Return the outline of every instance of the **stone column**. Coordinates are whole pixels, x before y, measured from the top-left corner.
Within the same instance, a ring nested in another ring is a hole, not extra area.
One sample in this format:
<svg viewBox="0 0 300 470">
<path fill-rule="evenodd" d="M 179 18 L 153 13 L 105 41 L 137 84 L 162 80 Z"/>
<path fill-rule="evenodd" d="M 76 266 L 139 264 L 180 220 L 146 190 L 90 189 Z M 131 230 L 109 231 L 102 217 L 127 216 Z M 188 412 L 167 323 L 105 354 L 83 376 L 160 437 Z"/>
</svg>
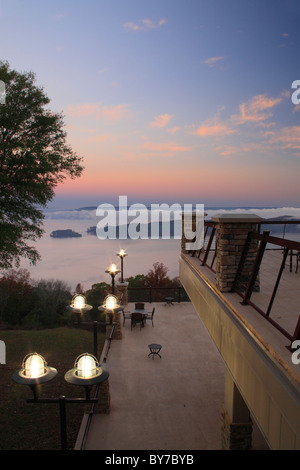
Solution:
<svg viewBox="0 0 300 470">
<path fill-rule="evenodd" d="M 257 227 L 257 223 L 261 222 L 261 218 L 253 214 L 227 214 L 214 217 L 212 217 L 212 221 L 217 222 L 216 249 L 217 260 L 216 263 L 216 287 L 222 292 L 228 292 L 232 291 L 242 253 L 249 231 L 256 231 Z M 256 256 L 258 243 L 257 240 L 252 240 L 249 248 L 246 262 L 241 275 L 244 281 L 248 282 L 251 272 L 252 267 Z"/>
<path fill-rule="evenodd" d="M 128 282 L 117 282 L 115 286 L 116 288 L 116 294 L 118 298 L 122 298 L 121 305 L 127 305 L 128 303 Z"/>
<path fill-rule="evenodd" d="M 228 371 L 226 369 L 225 378 L 225 397 L 222 414 L 222 449 L 227 450 L 249 450 L 252 446 L 252 432 L 253 424 L 250 417 L 250 412 L 232 378 Z"/>
<path fill-rule="evenodd" d="M 122 339 L 122 328 L 121 324 L 122 320 L 122 313 L 121 311 L 114 313 L 114 317 L 113 321 L 115 325 L 114 331 L 112 337 L 113 340 L 117 340 Z M 112 330 L 112 325 L 108 324 L 106 326 L 106 338 L 109 338 Z M 109 323 L 111 322 L 111 314 L 110 314 L 106 312 L 106 322 Z"/>
</svg>

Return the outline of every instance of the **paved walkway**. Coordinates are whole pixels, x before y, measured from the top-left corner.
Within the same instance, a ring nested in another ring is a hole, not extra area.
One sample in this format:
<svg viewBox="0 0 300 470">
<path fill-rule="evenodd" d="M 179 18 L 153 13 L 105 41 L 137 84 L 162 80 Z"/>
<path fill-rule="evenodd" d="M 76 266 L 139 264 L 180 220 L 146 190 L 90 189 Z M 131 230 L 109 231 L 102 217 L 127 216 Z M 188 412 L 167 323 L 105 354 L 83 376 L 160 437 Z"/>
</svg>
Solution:
<svg viewBox="0 0 300 470">
<path fill-rule="evenodd" d="M 150 321 L 142 330 L 138 325 L 131 331 L 129 319 L 124 325 L 122 340 L 112 340 L 107 362 L 110 378 L 111 411 L 109 415 L 97 414 L 93 415 L 86 443 L 84 450 L 221 450 L 221 414 L 224 386 L 224 365 L 221 357 L 191 303 L 184 303 L 167 306 L 162 303 L 146 304 L 149 311 L 155 306 L 154 328 Z M 158 343 L 162 345 L 161 354 L 162 358 L 156 357 L 152 358 L 148 357 L 150 343 Z M 259 437 L 253 448 L 263 448 Z"/>
</svg>

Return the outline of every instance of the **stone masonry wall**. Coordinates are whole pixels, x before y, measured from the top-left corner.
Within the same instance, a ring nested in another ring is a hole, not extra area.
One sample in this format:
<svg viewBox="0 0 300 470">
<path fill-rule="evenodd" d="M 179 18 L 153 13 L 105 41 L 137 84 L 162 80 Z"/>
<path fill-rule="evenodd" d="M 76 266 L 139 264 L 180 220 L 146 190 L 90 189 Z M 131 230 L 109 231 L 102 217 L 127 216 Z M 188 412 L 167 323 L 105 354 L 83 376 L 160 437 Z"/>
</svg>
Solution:
<svg viewBox="0 0 300 470">
<path fill-rule="evenodd" d="M 222 414 L 222 427 L 221 431 L 222 437 L 222 450 L 250 450 L 252 447 L 252 431 L 253 425 L 252 421 L 244 423 L 232 423 L 225 409 L 223 409 Z"/>
<path fill-rule="evenodd" d="M 257 223 L 261 219 L 257 217 L 246 219 L 237 217 L 233 218 L 218 217 L 211 219 L 217 223 L 216 248 L 216 287 L 222 292 L 231 292 L 233 287 L 241 257 L 247 237 L 249 231 L 256 231 Z M 257 240 L 251 240 L 247 256 L 240 277 L 243 282 L 248 282 L 256 255 L 257 251 Z"/>
</svg>

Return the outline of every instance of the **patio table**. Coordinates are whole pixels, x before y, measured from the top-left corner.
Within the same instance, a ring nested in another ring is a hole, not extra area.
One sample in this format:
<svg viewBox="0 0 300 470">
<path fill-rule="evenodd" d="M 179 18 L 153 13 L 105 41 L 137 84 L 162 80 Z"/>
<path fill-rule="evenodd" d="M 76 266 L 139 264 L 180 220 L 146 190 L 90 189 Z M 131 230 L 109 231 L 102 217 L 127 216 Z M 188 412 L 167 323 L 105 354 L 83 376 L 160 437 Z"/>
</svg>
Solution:
<svg viewBox="0 0 300 470">
<path fill-rule="evenodd" d="M 148 347 L 150 349 L 150 353 L 148 354 L 148 358 L 151 354 L 152 355 L 152 359 L 154 359 L 154 355 L 158 355 L 161 359 L 161 355 L 159 353 L 162 347 L 160 344 L 149 344 Z"/>
</svg>

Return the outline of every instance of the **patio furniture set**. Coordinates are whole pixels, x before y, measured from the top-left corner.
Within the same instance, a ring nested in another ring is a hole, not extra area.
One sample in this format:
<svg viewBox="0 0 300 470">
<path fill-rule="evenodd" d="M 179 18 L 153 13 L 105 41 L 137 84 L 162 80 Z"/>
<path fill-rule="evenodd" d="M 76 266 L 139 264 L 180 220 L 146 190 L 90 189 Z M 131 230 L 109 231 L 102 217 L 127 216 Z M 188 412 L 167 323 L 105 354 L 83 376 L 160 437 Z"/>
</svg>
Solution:
<svg viewBox="0 0 300 470">
<path fill-rule="evenodd" d="M 140 325 L 140 329 L 145 326 L 147 320 L 151 320 L 153 327 L 154 325 L 153 321 L 155 310 L 155 306 L 152 310 L 152 312 L 148 312 L 145 308 L 145 304 L 140 302 L 135 304 L 135 308 L 129 312 L 123 312 L 123 327 L 126 320 L 130 320 L 131 324 L 131 330 L 138 324 Z M 150 351 L 147 357 L 152 356 L 153 360 L 155 355 L 161 358 L 160 351 L 162 347 L 160 344 L 150 343 L 148 347 Z"/>
<path fill-rule="evenodd" d="M 147 320 L 151 320 L 152 324 L 154 327 L 153 318 L 154 320 L 155 306 L 152 310 L 152 312 L 148 312 L 145 308 L 145 304 L 140 302 L 135 304 L 135 308 L 128 313 L 129 312 L 125 313 L 123 309 L 123 327 L 124 325 L 126 320 L 130 320 L 131 324 L 131 329 L 132 329 L 138 324 L 139 324 L 141 328 L 145 326 Z"/>
</svg>

